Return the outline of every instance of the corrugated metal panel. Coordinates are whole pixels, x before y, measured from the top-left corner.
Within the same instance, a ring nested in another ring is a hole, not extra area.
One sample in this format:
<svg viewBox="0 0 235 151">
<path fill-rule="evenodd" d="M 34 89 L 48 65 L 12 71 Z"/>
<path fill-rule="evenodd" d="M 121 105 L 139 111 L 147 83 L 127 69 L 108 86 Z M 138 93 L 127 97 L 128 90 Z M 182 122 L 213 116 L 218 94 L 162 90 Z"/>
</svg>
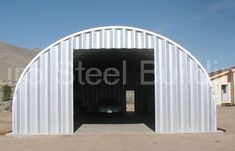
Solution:
<svg viewBox="0 0 235 151">
<path fill-rule="evenodd" d="M 152 32 L 140 29 L 129 27 L 114 26 L 110 27 L 103 27 L 91 29 L 76 33 L 66 37 L 56 42 L 44 50 L 31 61 L 22 74 L 17 84 L 14 95 L 13 102 L 13 133 L 18 134 L 73 134 L 73 51 L 81 49 L 107 49 L 112 48 L 116 49 L 120 48 L 141 49 L 154 49 L 155 65 L 155 102 L 156 132 L 160 133 L 181 132 L 207 132 L 216 131 L 216 111 L 214 97 L 212 94 L 212 88 L 209 77 L 199 62 L 186 50 L 174 42 L 162 36 Z"/>
</svg>

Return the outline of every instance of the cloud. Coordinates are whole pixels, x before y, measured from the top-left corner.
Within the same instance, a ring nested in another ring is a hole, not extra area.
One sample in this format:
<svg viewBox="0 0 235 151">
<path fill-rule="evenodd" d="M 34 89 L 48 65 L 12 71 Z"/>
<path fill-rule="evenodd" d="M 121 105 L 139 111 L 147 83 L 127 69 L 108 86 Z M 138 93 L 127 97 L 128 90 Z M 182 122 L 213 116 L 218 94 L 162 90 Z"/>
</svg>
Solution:
<svg viewBox="0 0 235 151">
<path fill-rule="evenodd" d="M 230 10 L 234 8 L 235 8 L 235 0 L 218 0 L 215 2 L 210 4 L 207 9 L 209 10 L 207 11 L 211 13 L 215 12 L 222 11 Z"/>
</svg>

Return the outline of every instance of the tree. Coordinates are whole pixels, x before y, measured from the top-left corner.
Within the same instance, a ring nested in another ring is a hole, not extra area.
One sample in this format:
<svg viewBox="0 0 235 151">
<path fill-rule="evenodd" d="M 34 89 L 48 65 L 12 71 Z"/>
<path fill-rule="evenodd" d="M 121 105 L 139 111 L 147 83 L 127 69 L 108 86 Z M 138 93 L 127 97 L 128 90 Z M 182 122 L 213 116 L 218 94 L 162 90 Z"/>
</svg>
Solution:
<svg viewBox="0 0 235 151">
<path fill-rule="evenodd" d="M 2 99 L 3 101 L 7 101 L 11 99 L 12 90 L 10 86 L 8 85 L 4 85 L 1 89 L 2 95 Z"/>
</svg>

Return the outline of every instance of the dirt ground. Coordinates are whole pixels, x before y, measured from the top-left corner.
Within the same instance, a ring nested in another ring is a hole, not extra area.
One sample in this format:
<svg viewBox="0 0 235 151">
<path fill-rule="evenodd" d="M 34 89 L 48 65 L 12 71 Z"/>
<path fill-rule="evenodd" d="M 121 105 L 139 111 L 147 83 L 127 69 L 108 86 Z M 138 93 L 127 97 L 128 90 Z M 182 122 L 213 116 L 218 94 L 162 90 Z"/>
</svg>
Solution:
<svg viewBox="0 0 235 151">
<path fill-rule="evenodd" d="M 12 121 L 12 116 L 11 112 L 0 112 L 0 134 L 3 133 L 10 132 L 12 128 L 11 129 Z"/>
<path fill-rule="evenodd" d="M 20 137 L 4 136 L 0 136 L 0 150 L 13 151 L 38 151 L 42 150 L 45 151 L 49 151 L 53 150 L 60 151 L 67 150 L 65 151 L 90 150 L 98 151 L 113 150 L 111 151 L 120 150 L 126 151 L 137 150 L 143 151 L 154 150 L 162 150 L 167 151 L 172 150 L 185 151 L 183 150 L 192 151 L 199 151 L 203 150 L 208 151 L 235 151 L 235 107 L 218 107 L 217 112 L 218 123 L 218 127 L 226 130 L 226 133 L 217 133 L 195 134 L 152 134 L 91 134 L 84 134 L 68 136 L 36 136 Z M 9 113 L 0 113 L 0 130 L 5 129 L 11 126 L 10 122 L 11 114 Z"/>
</svg>

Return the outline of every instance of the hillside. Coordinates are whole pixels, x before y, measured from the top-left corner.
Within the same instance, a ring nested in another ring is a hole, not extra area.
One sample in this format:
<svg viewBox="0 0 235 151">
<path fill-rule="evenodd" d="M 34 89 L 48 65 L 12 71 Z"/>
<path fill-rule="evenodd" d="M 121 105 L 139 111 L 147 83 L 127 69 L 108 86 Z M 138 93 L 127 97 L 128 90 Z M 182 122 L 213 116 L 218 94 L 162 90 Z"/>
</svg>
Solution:
<svg viewBox="0 0 235 151">
<path fill-rule="evenodd" d="M 37 49 L 30 50 L 25 48 L 20 48 L 16 46 L 9 44 L 5 42 L 0 41 L 0 81 L 8 80 L 15 81 L 19 78 L 20 74 L 25 67 L 36 54 L 38 54 L 39 50 Z"/>
</svg>

